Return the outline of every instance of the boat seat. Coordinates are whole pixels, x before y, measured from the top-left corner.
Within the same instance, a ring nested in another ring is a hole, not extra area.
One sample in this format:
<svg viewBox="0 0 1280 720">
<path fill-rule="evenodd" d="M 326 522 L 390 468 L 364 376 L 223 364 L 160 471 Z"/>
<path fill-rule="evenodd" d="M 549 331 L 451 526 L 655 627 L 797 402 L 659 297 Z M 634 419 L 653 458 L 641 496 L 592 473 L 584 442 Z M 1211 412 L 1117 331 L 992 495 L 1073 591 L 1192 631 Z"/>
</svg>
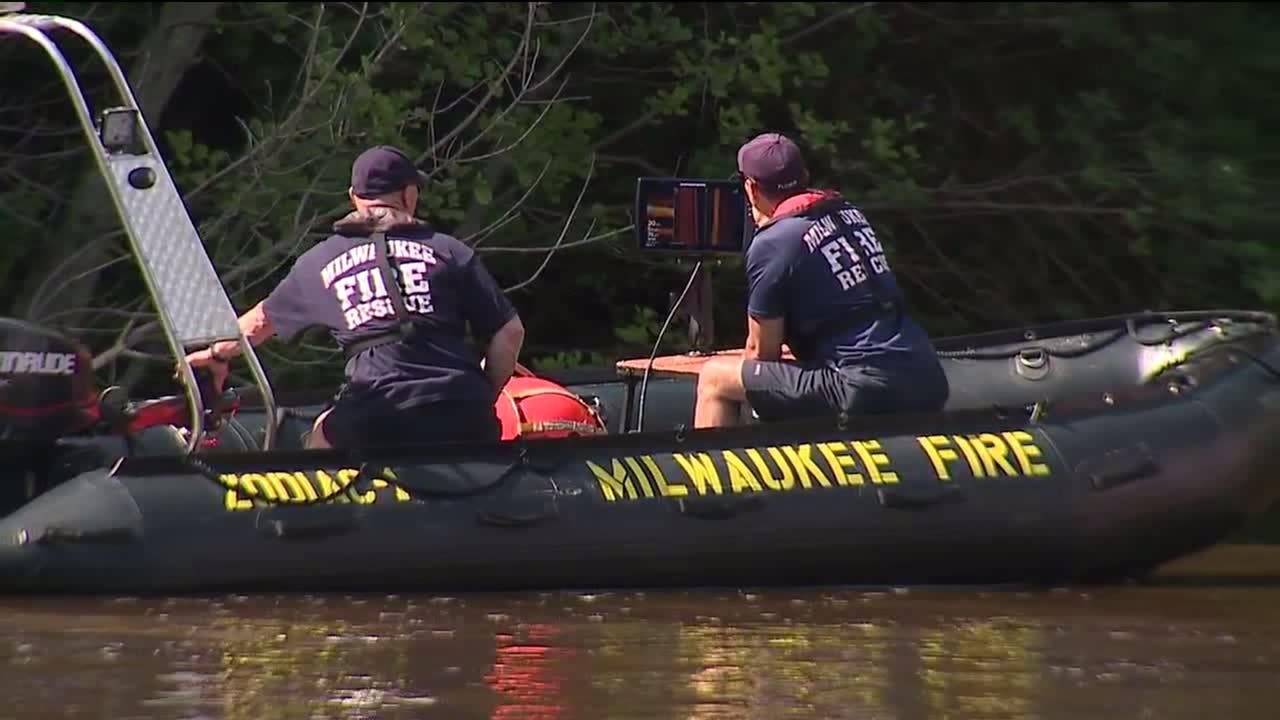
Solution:
<svg viewBox="0 0 1280 720">
<path fill-rule="evenodd" d="M 177 427 L 169 425 L 155 425 L 133 434 L 131 454 L 135 456 L 151 456 L 186 455 L 186 437 Z"/>
<path fill-rule="evenodd" d="M 255 451 L 261 448 L 260 439 L 234 417 L 229 417 L 224 419 L 222 427 L 216 435 L 218 444 L 215 450 L 232 452 Z"/>
<path fill-rule="evenodd" d="M 187 436 L 185 430 L 171 425 L 159 425 L 144 429 L 133 436 L 133 455 L 141 456 L 185 455 Z M 256 450 L 260 448 L 252 433 L 233 418 L 228 418 L 216 436 L 218 443 L 216 447 L 209 449 L 213 452 L 224 451 L 236 452 Z"/>
</svg>

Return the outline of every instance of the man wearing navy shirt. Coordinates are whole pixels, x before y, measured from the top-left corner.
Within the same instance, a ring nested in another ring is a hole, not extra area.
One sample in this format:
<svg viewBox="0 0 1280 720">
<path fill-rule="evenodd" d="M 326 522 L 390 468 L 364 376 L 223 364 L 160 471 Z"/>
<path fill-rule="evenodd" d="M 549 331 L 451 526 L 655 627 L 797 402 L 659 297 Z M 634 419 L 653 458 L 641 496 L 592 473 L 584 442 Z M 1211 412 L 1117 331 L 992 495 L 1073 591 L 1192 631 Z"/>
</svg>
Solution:
<svg viewBox="0 0 1280 720">
<path fill-rule="evenodd" d="M 949 384 L 926 331 L 903 309 L 902 294 L 876 235 L 862 212 L 835 193 L 808 189 L 808 169 L 797 146 L 785 136 L 766 132 L 740 147 L 737 161 L 757 229 L 746 253 L 748 335 L 741 357 L 715 356 L 703 366 L 698 379 L 694 427 L 732 425 L 740 414 L 739 403 L 747 401 L 763 422 L 806 417 L 941 410 L 949 395 Z M 783 343 L 789 346 L 796 360 L 782 360 Z"/>
<path fill-rule="evenodd" d="M 333 225 L 333 234 L 301 255 L 281 283 L 261 302 L 240 317 L 241 332 L 255 346 L 276 335 L 288 342 L 307 327 L 326 326 L 347 355 L 346 382 L 329 407 L 317 418 L 308 440 L 308 447 L 349 447 L 474 440 L 497 440 L 501 434 L 494 402 L 513 373 L 525 332 L 517 313 L 473 250 L 454 237 L 437 232 L 413 216 L 424 177 L 404 152 L 380 145 L 364 152 L 354 161 L 349 196 L 355 210 Z M 226 362 L 239 346 L 227 340 L 187 355 L 192 366 L 211 366 L 220 384 L 226 373 Z M 467 326 L 485 348 L 483 361 L 466 345 Z"/>
</svg>

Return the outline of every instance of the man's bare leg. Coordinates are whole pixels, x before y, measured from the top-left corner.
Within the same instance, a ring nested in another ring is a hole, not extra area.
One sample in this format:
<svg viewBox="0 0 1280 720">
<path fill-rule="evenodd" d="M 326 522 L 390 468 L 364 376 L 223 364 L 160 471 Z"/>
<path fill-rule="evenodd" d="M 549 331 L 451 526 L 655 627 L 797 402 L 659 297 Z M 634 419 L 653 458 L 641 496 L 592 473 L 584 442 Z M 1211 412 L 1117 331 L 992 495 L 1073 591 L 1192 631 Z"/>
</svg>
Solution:
<svg viewBox="0 0 1280 720">
<path fill-rule="evenodd" d="M 325 449 L 332 448 L 323 432 L 323 423 L 330 413 L 332 409 L 328 409 L 321 413 L 314 422 L 312 430 L 308 436 L 306 443 L 307 449 Z"/>
<path fill-rule="evenodd" d="M 741 414 L 741 405 L 745 400 L 745 391 L 742 380 L 742 357 L 717 356 L 708 360 L 700 370 L 697 383 L 694 428 L 731 426 L 737 424 Z"/>
</svg>

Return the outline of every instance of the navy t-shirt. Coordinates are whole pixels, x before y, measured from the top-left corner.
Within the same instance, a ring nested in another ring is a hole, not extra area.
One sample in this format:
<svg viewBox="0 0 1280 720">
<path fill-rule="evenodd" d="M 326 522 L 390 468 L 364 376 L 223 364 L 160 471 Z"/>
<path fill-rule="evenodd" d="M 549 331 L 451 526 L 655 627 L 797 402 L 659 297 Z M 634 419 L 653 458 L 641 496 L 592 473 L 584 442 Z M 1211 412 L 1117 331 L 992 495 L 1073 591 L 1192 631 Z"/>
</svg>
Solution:
<svg viewBox="0 0 1280 720">
<path fill-rule="evenodd" d="M 748 288 L 748 314 L 758 318 L 784 318 L 785 340 L 798 360 L 808 364 L 851 363 L 899 367 L 934 361 L 934 350 L 926 331 L 904 311 L 875 315 L 872 309 L 883 301 L 901 301 L 901 291 L 872 227 L 859 209 L 836 196 L 811 196 L 786 203 L 802 208 L 785 212 L 757 232 L 747 250 L 745 259 Z M 868 320 L 832 331 L 841 318 L 864 312 Z M 836 218 L 849 223 L 847 229 Z"/>
<path fill-rule="evenodd" d="M 369 392 L 403 409 L 428 403 L 456 401 L 492 404 L 499 393 L 480 366 L 480 356 L 465 342 L 468 324 L 474 337 L 485 342 L 517 313 L 471 247 L 450 235 L 434 232 L 424 225 L 394 225 L 385 230 L 391 265 L 399 275 L 404 306 L 416 327 L 411 339 L 365 349 L 346 363 L 348 391 L 356 396 Z M 356 225 L 357 234 L 344 229 L 301 254 L 286 277 L 264 301 L 264 311 L 279 337 L 287 341 L 308 327 L 325 326 L 342 347 L 398 329 L 398 322 L 369 235 L 373 227 Z"/>
</svg>

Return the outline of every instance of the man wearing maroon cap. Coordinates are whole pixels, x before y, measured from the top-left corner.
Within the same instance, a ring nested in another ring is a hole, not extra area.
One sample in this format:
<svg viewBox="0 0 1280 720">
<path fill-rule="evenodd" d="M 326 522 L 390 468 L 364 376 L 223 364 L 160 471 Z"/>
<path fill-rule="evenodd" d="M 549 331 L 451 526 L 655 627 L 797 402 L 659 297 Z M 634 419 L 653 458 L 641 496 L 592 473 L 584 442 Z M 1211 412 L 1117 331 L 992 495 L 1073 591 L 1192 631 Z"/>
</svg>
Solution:
<svg viewBox="0 0 1280 720">
<path fill-rule="evenodd" d="M 882 248 L 864 214 L 836 193 L 810 189 L 808 168 L 797 145 L 784 135 L 766 132 L 741 146 L 736 160 L 757 229 L 746 253 L 748 335 L 742 356 L 717 356 L 706 363 L 699 375 L 694 427 L 733 425 L 740 414 L 739 404 L 746 400 L 762 421 L 858 414 L 941 410 L 949 396 L 949 384 L 926 331 L 903 310 L 902 295 Z M 783 343 L 789 346 L 796 360 L 782 360 Z"/>
<path fill-rule="evenodd" d="M 244 336 L 255 346 L 276 335 L 287 341 L 311 326 L 325 326 L 347 354 L 346 382 L 330 405 L 317 419 L 308 440 L 308 447 L 360 447 L 439 442 L 499 440 L 500 428 L 495 409 L 497 397 L 512 375 L 525 332 L 518 314 L 471 248 L 452 236 L 437 232 L 413 215 L 425 177 L 402 151 L 385 145 L 366 150 L 354 161 L 349 196 L 355 210 L 334 224 L 334 233 L 301 255 L 278 287 L 239 319 Z M 193 367 L 210 366 L 220 385 L 227 373 L 226 362 L 239 350 L 236 342 L 220 342 L 186 357 Z M 485 346 L 484 365 L 466 343 L 466 327 Z"/>
</svg>

